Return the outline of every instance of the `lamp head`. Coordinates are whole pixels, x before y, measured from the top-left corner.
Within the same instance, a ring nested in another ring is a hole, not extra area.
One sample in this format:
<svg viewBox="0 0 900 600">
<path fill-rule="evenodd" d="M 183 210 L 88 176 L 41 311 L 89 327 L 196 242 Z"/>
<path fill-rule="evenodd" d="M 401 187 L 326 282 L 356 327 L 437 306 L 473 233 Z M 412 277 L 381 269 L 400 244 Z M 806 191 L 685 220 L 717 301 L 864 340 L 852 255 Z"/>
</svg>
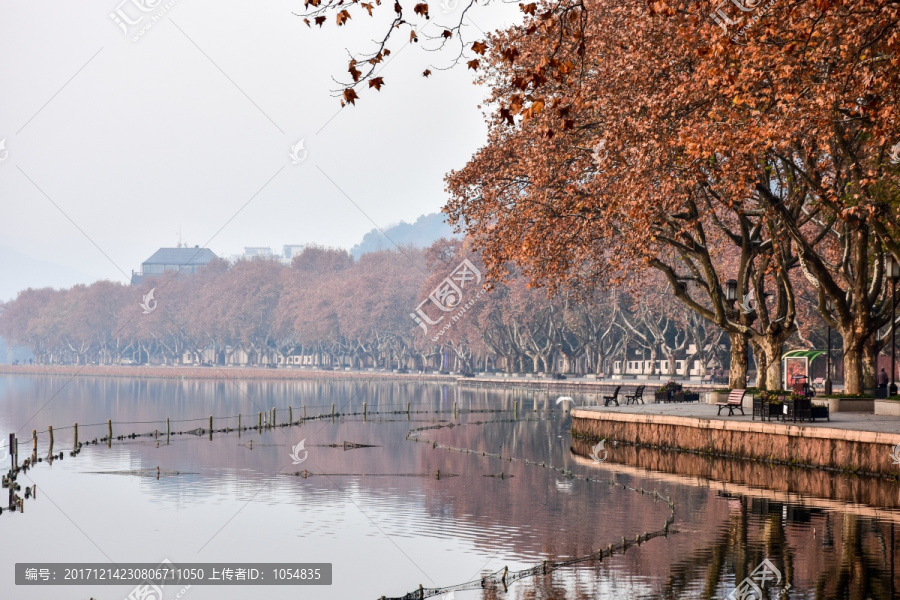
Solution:
<svg viewBox="0 0 900 600">
<path fill-rule="evenodd" d="M 737 301 L 737 291 L 738 283 L 735 279 L 730 279 L 725 282 L 725 292 L 726 300 L 731 301 Z"/>
<path fill-rule="evenodd" d="M 900 262 L 892 254 L 888 253 L 885 257 L 885 267 L 886 275 L 892 282 L 896 282 L 900 277 Z"/>
</svg>

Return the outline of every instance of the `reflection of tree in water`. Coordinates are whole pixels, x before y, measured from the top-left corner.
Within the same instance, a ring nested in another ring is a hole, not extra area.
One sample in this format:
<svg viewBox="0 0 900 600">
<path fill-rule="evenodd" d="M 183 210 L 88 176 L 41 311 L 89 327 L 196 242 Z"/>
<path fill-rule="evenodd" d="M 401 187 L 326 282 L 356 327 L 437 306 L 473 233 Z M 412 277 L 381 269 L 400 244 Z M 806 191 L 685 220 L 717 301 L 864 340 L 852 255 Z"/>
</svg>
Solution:
<svg viewBox="0 0 900 600">
<path fill-rule="evenodd" d="M 747 503 L 744 499 L 739 499 L 739 509 L 731 512 L 727 526 L 721 528 L 712 545 L 697 549 L 684 559 L 676 562 L 671 566 L 668 579 L 663 587 L 662 597 L 667 600 L 673 600 L 684 597 L 688 589 L 693 587 L 694 582 L 702 578 L 704 582 L 700 598 L 709 599 L 714 597 L 721 581 L 724 566 L 731 566 L 735 573 L 735 581 L 741 581 L 756 565 L 749 566 L 747 571 L 748 528 Z M 731 504 L 737 500 L 730 499 Z"/>
<path fill-rule="evenodd" d="M 790 583 L 792 587 L 786 598 L 809 597 L 818 600 L 890 600 L 895 598 L 894 563 L 895 525 L 890 522 L 880 522 L 850 513 L 839 514 L 759 499 L 733 498 L 728 501 L 734 507 L 727 522 L 710 545 L 697 549 L 686 557 L 672 564 L 660 597 L 670 600 L 685 598 L 695 582 L 703 579 L 703 588 L 699 598 L 703 600 L 718 598 L 717 591 L 728 578 L 727 592 L 732 589 L 729 575 L 733 574 L 734 585 L 740 584 L 766 557 L 782 572 L 781 584 L 767 590 L 772 598 L 778 597 L 778 590 Z M 797 536 L 797 525 L 811 531 L 814 517 L 816 526 L 812 539 Z M 833 522 L 840 518 L 840 544 L 835 548 Z M 798 584 L 798 571 L 804 572 L 813 585 Z"/>
<path fill-rule="evenodd" d="M 895 597 L 894 566 L 894 526 L 890 523 L 879 523 L 850 514 L 845 514 L 842 521 L 841 536 L 841 553 L 836 574 L 830 569 L 818 577 L 816 588 L 816 598 L 845 598 L 849 600 L 886 599 Z"/>
<path fill-rule="evenodd" d="M 533 579 L 520 581 L 517 585 L 522 586 L 521 600 L 595 600 L 599 597 L 590 590 L 575 590 L 570 592 L 571 582 L 564 570 L 557 570 L 542 574 L 536 575 Z M 482 592 L 482 600 L 507 600 L 512 596 L 503 594 L 502 586 L 491 585 Z M 601 576 L 598 572 L 593 579 L 595 591 L 600 587 Z M 597 565 L 601 564 L 598 560 Z"/>
</svg>

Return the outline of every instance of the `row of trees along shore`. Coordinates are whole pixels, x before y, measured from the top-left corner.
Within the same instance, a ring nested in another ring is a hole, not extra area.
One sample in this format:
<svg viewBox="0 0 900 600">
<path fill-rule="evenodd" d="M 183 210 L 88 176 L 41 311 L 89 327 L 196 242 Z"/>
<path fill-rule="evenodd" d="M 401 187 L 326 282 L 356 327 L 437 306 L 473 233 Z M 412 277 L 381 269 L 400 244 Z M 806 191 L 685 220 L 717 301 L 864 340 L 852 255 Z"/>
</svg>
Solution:
<svg viewBox="0 0 900 600">
<path fill-rule="evenodd" d="M 691 343 L 701 350 L 694 358 L 705 364 L 722 358 L 721 330 L 702 321 L 662 293 L 650 292 L 637 296 L 620 289 L 601 292 L 589 301 L 574 301 L 562 294 L 549 298 L 544 290 L 528 287 L 525 278 L 513 277 L 492 286 L 435 342 L 436 326 L 424 333 L 412 317 L 416 308 L 467 258 L 479 272 L 485 268 L 461 241 L 444 239 L 425 250 L 410 248 L 366 254 L 356 261 L 344 250 L 309 246 L 287 266 L 272 260 L 213 261 L 194 276 L 167 274 L 134 287 L 106 281 L 64 289 L 28 289 L 1 308 L 0 334 L 11 342 L 31 348 L 39 364 L 112 364 L 127 361 L 178 364 L 191 357 L 211 354 L 228 365 L 240 359 L 250 364 L 287 364 L 290 356 L 311 357 L 310 363 L 323 365 L 345 356 L 353 367 L 473 370 L 501 369 L 511 372 L 569 372 L 611 374 L 613 360 L 626 360 L 640 349 L 655 365 L 657 360 L 682 358 Z M 141 302 L 150 289 L 154 292 L 152 311 L 145 315 Z M 476 292 L 469 286 L 463 299 L 473 298 Z"/>
<path fill-rule="evenodd" d="M 304 364 L 331 365 L 345 357 L 353 368 L 445 369 L 463 372 L 476 371 L 591 373 L 611 376 L 615 362 L 650 361 L 646 374 L 675 375 L 677 361 L 685 360 L 703 376 L 709 365 L 729 365 L 729 344 L 724 330 L 677 300 L 664 276 L 650 272 L 636 288 L 601 289 L 588 298 L 561 291 L 550 297 L 544 290 L 529 286 L 526 278 L 513 273 L 503 283 L 496 282 L 435 342 L 436 326 L 425 334 L 410 315 L 467 258 L 479 272 L 485 267 L 464 241 L 444 239 L 424 251 L 411 248 L 367 254 L 356 261 L 344 250 L 308 246 L 289 266 L 270 260 L 215 261 L 195 275 L 167 274 L 134 287 L 106 281 L 64 290 L 28 289 L 1 308 L 0 336 L 32 349 L 39 364 L 114 364 L 132 360 L 156 364 L 183 364 L 204 356 L 223 364 L 292 364 L 290 356 L 308 357 Z M 824 344 L 825 324 L 815 311 L 815 290 L 800 283 L 801 314 L 791 342 L 799 347 Z M 146 315 L 140 302 L 154 289 L 154 309 Z M 476 294 L 470 287 L 463 300 Z M 763 351 L 754 345 L 754 356 Z"/>
</svg>

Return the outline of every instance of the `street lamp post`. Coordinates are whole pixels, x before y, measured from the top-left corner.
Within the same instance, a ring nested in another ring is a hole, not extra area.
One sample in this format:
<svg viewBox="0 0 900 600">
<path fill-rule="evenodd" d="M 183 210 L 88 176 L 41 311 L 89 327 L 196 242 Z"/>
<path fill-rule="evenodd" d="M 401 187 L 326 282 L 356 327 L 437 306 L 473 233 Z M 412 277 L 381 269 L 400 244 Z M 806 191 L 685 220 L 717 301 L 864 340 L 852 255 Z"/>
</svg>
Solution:
<svg viewBox="0 0 900 600">
<path fill-rule="evenodd" d="M 892 302 L 891 325 L 891 381 L 888 396 L 895 396 L 898 392 L 895 376 L 896 370 L 895 356 L 896 350 L 896 316 L 897 294 L 897 282 L 900 277 L 900 262 L 897 261 L 891 253 L 886 256 L 886 273 L 892 285 Z"/>
<path fill-rule="evenodd" d="M 738 284 L 737 280 L 733 279 L 730 279 L 725 282 L 725 298 L 729 305 L 730 309 L 734 310 L 734 306 L 737 300 Z M 749 362 L 749 353 L 746 345 L 746 341 L 744 338 L 744 346 L 743 353 L 744 361 Z M 747 382 L 745 381 L 738 384 L 739 386 L 746 387 Z M 732 374 L 735 365 L 732 363 L 730 370 Z M 735 342 L 735 337 L 731 335 L 733 345 Z M 749 364 L 743 368 L 745 372 L 749 366 Z M 734 353 L 732 350 L 732 359 L 734 359 Z M 729 376 L 729 381 L 731 384 L 731 376 Z"/>
<path fill-rule="evenodd" d="M 826 320 L 827 332 L 827 343 L 826 366 L 826 375 L 823 387 L 824 387 L 824 395 L 831 395 L 833 390 L 833 386 L 831 378 L 832 367 L 831 338 L 831 331 L 830 322 Z M 828 299 L 826 303 L 826 309 L 832 314 L 835 308 L 832 300 Z"/>
</svg>

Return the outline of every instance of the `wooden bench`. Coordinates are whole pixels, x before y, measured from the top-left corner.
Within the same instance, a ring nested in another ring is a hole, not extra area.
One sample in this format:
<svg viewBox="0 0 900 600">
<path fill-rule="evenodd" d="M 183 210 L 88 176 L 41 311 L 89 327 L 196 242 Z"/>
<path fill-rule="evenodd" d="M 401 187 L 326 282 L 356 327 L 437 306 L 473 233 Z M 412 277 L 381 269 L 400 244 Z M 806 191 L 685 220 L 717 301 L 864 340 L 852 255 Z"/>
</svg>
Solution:
<svg viewBox="0 0 900 600">
<path fill-rule="evenodd" d="M 603 396 L 604 400 L 604 406 L 609 406 L 610 403 L 613 402 L 619 407 L 619 403 L 617 399 L 620 390 L 622 386 L 617 386 L 612 396 Z"/>
<path fill-rule="evenodd" d="M 639 402 L 643 404 L 643 393 L 646 386 L 643 385 L 638 387 L 632 395 L 626 395 L 626 404 L 637 403 Z"/>
<path fill-rule="evenodd" d="M 715 404 L 719 407 L 718 412 L 720 416 L 722 409 L 727 408 L 729 411 L 729 416 L 734 416 L 734 409 L 739 409 L 742 415 L 745 414 L 742 406 L 743 398 L 746 393 L 746 389 L 735 389 L 730 392 L 727 402 L 718 402 Z"/>
</svg>

